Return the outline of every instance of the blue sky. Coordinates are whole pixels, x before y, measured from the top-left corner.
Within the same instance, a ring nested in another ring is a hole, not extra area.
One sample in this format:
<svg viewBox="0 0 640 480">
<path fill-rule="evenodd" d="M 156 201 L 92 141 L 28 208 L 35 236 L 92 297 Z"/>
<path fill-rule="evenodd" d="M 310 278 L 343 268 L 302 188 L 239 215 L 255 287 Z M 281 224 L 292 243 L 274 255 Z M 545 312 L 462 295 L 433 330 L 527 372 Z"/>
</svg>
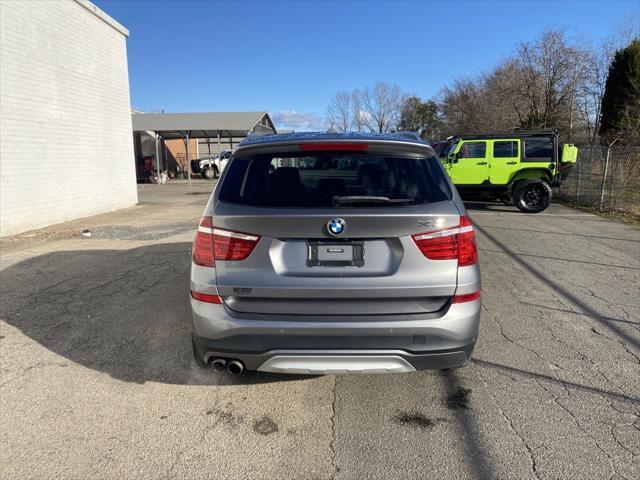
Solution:
<svg viewBox="0 0 640 480">
<path fill-rule="evenodd" d="M 453 78 L 471 76 L 490 68 L 512 52 L 517 42 L 531 40 L 550 27 L 565 28 L 570 36 L 596 41 L 613 33 L 620 23 L 640 14 L 640 0 L 534 1 L 409 1 L 405 2 L 367 1 L 280 1 L 276 2 L 136 1 L 93 0 L 95 4 L 129 29 L 128 54 L 132 107 L 146 111 L 268 111 L 280 125 L 301 129 L 319 127 L 331 97 L 338 91 L 372 86 L 378 79 L 397 84 L 405 91 L 427 98 L 433 97 Z"/>
</svg>

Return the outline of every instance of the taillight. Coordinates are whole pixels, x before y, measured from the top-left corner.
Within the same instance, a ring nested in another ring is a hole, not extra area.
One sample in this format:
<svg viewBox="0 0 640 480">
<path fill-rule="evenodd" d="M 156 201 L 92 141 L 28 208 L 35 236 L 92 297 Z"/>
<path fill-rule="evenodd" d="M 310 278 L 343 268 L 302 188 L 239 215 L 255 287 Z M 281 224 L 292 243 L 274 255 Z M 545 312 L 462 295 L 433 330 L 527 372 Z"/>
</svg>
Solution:
<svg viewBox="0 0 640 480">
<path fill-rule="evenodd" d="M 464 303 L 474 301 L 480 298 L 481 294 L 479 290 L 468 294 L 465 294 L 455 295 L 452 300 L 452 303 L 455 304 Z"/>
<path fill-rule="evenodd" d="M 213 228 L 212 217 L 202 217 L 194 241 L 192 252 L 192 257 L 195 264 L 207 267 L 215 267 L 215 260 L 226 261 L 234 261 L 247 259 L 261 237 L 247 234 L 215 228 Z"/>
<path fill-rule="evenodd" d="M 465 216 L 461 216 L 459 226 L 420 234 L 412 236 L 412 237 L 418 247 L 425 257 L 434 260 L 458 260 L 458 266 L 468 266 L 477 263 L 477 251 L 474 232 L 472 224 L 469 218 Z"/>
<path fill-rule="evenodd" d="M 213 244 L 215 260 L 234 261 L 246 259 L 251 253 L 261 237 L 252 235 L 215 228 L 213 231 Z"/>
<path fill-rule="evenodd" d="M 477 255 L 477 249 L 474 230 L 471 220 L 465 216 L 461 216 L 460 221 L 460 232 L 458 235 L 458 266 L 468 266 L 477 263 L 478 256 Z"/>
<path fill-rule="evenodd" d="M 222 304 L 222 300 L 220 296 L 217 295 L 205 294 L 193 291 L 191 291 L 191 296 L 196 300 L 208 303 L 217 304 Z"/>
<path fill-rule="evenodd" d="M 199 224 L 194 241 L 192 251 L 192 258 L 194 263 L 201 266 L 210 267 L 214 267 L 214 254 L 212 217 L 202 217 Z"/>
</svg>

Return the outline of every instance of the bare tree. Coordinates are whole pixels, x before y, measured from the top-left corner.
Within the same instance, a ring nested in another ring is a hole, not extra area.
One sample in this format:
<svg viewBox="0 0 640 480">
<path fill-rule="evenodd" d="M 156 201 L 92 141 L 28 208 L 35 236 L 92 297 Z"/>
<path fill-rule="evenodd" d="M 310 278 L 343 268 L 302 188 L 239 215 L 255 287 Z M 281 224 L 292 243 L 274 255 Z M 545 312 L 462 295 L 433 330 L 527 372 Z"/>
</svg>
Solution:
<svg viewBox="0 0 640 480">
<path fill-rule="evenodd" d="M 352 95 L 346 91 L 340 91 L 334 95 L 328 108 L 327 109 L 327 118 L 337 130 L 342 132 L 349 131 L 351 128 L 353 118 L 352 101 Z"/>
<path fill-rule="evenodd" d="M 573 127 L 574 104 L 576 97 L 576 91 L 585 74 L 587 58 L 584 51 L 576 46 L 570 45 L 563 31 L 557 30 L 547 30 L 537 41 L 529 43 L 521 43 L 517 49 L 517 60 L 524 73 L 522 95 L 528 100 L 529 110 L 524 127 L 533 128 L 545 128 L 562 126 L 563 120 L 571 138 Z"/>
<path fill-rule="evenodd" d="M 478 101 L 481 97 L 479 84 L 472 80 L 467 79 L 463 80 L 455 80 L 452 86 L 444 88 L 442 94 L 441 110 L 443 114 L 444 123 L 443 132 L 444 136 L 462 133 L 475 133 L 483 130 L 482 119 L 480 112 L 480 106 Z"/>
<path fill-rule="evenodd" d="M 613 36 L 616 49 L 618 49 L 630 44 L 636 38 L 640 37 L 640 13 L 636 12 L 629 14 L 620 22 L 616 25 L 615 31 Z"/>
<path fill-rule="evenodd" d="M 400 119 L 400 114 L 405 98 L 405 96 L 397 85 L 380 81 L 376 83 L 372 89 L 367 88 L 363 90 L 359 96 L 362 108 L 358 115 L 359 120 L 366 128 L 372 132 L 385 133 L 396 129 Z"/>
<path fill-rule="evenodd" d="M 527 100 L 520 94 L 525 74 L 516 61 L 510 59 L 497 66 L 493 71 L 480 77 L 480 83 L 481 93 L 476 101 L 479 103 L 478 113 L 481 117 L 479 121 L 484 130 L 495 131 L 511 130 L 520 126 L 525 122 L 527 109 Z"/>
<path fill-rule="evenodd" d="M 464 132 L 485 132 L 518 128 L 557 128 L 570 139 L 582 128 L 583 110 L 592 109 L 596 101 L 591 101 L 590 105 L 582 105 L 590 58 L 587 51 L 575 42 L 570 41 L 562 31 L 549 30 L 534 42 L 521 43 L 516 50 L 516 55 L 506 60 L 490 71 L 472 79 L 457 80 L 449 87 L 445 87 L 442 92 L 443 133 L 452 134 Z M 590 118 L 594 119 L 594 113 L 590 113 Z"/>
<path fill-rule="evenodd" d="M 357 132 L 361 132 L 364 128 L 364 124 L 362 120 L 362 91 L 357 89 L 352 91 L 351 95 L 352 115 L 352 124 L 354 128 Z"/>
<path fill-rule="evenodd" d="M 614 38 L 610 37 L 600 42 L 597 46 L 590 49 L 587 54 L 585 75 L 577 90 L 577 105 L 584 130 L 587 142 L 592 146 L 597 144 L 597 139 L 600 126 L 601 114 L 601 105 L 605 90 L 605 86 L 609 68 L 615 49 L 615 43 Z"/>
</svg>

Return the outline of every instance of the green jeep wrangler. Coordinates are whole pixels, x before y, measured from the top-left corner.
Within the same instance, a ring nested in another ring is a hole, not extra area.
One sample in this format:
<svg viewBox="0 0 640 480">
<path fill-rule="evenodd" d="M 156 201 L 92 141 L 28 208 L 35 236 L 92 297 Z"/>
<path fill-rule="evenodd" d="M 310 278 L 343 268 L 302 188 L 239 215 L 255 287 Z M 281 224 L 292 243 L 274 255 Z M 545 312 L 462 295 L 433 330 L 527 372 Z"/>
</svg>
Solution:
<svg viewBox="0 0 640 480">
<path fill-rule="evenodd" d="M 552 196 L 551 186 L 559 184 L 561 169 L 577 161 L 577 148 L 569 143 L 559 146 L 557 134 L 553 131 L 521 131 L 504 134 L 476 135 L 465 135 L 450 137 L 440 152 L 440 158 L 449 175 L 463 198 L 494 198 L 515 206 L 525 213 L 535 213 L 543 211 L 550 204 Z"/>
</svg>

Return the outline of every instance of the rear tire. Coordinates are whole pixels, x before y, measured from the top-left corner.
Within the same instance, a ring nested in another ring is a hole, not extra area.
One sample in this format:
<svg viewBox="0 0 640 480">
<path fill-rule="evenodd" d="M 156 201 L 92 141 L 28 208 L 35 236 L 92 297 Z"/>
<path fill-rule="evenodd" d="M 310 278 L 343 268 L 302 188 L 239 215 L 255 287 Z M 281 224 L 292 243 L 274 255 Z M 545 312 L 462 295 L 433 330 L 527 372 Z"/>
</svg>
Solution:
<svg viewBox="0 0 640 480">
<path fill-rule="evenodd" d="M 206 179 L 211 180 L 218 178 L 218 172 L 216 167 L 214 167 L 208 166 L 204 169 L 203 174 Z"/>
<path fill-rule="evenodd" d="M 546 181 L 539 179 L 525 180 L 520 182 L 514 187 L 513 196 L 513 204 L 520 210 L 525 213 L 538 213 L 544 210 L 550 205 L 552 197 L 552 189 Z"/>
</svg>

